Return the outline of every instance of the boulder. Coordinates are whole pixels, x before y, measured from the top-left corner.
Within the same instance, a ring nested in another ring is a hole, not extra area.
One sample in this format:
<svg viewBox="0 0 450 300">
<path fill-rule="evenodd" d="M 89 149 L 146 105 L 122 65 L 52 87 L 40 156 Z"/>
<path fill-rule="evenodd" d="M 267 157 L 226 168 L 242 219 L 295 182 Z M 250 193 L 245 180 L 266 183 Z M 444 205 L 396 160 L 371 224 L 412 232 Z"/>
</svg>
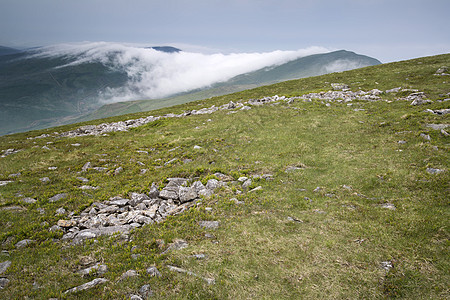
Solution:
<svg viewBox="0 0 450 300">
<path fill-rule="evenodd" d="M 179 199 L 181 203 L 182 203 L 194 200 L 196 197 L 197 199 L 197 193 L 194 187 L 180 187 L 179 190 Z"/>
</svg>

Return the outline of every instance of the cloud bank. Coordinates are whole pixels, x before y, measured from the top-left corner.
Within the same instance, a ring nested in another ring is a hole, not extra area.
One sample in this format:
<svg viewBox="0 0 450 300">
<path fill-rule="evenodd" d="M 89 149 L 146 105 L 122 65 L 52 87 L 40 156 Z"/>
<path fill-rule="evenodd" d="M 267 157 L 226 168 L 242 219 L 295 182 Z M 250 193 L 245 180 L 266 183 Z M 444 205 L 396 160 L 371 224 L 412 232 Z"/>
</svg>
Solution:
<svg viewBox="0 0 450 300">
<path fill-rule="evenodd" d="M 270 66 L 276 66 L 301 57 L 330 51 L 326 48 L 320 47 L 311 47 L 294 51 L 276 51 L 261 53 L 238 53 L 224 54 L 220 53 L 208 54 L 189 52 L 167 53 L 141 47 L 114 43 L 99 42 L 97 43 L 63 44 L 41 48 L 37 56 L 64 56 L 70 58 L 71 63 L 60 67 L 61 68 L 79 64 L 95 62 L 103 64 L 112 70 L 124 72 L 128 75 L 128 82 L 125 86 L 118 88 L 108 88 L 99 94 L 100 100 L 105 103 L 143 99 L 150 99 L 161 98 L 179 93 L 207 87 L 215 83 L 226 81 L 235 76 Z"/>
</svg>

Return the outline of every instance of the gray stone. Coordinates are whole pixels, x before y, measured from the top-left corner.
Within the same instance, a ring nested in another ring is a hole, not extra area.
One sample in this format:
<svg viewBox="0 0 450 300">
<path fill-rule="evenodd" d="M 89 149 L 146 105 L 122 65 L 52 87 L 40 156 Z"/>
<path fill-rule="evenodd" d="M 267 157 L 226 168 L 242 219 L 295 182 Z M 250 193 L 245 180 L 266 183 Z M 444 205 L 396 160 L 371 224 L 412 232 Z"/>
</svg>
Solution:
<svg viewBox="0 0 450 300">
<path fill-rule="evenodd" d="M 76 177 L 76 179 L 84 183 L 86 183 L 90 181 L 86 178 L 82 177 Z"/>
<path fill-rule="evenodd" d="M 332 86 L 333 90 L 342 90 L 347 89 L 350 87 L 346 84 L 340 83 L 331 83 L 331 88 Z"/>
<path fill-rule="evenodd" d="M 197 274 L 187 270 L 177 267 L 169 265 L 167 265 L 170 271 L 178 272 L 179 273 L 183 273 L 200 278 L 206 282 L 208 284 L 214 284 L 215 282 L 216 281 L 212 278 L 208 278 L 197 275 Z"/>
<path fill-rule="evenodd" d="M 391 210 L 396 210 L 396 208 L 394 204 L 390 203 L 385 203 L 380 206 L 383 208 L 385 208 Z"/>
<path fill-rule="evenodd" d="M 63 228 L 57 225 L 53 225 L 53 226 L 49 228 L 50 233 L 51 232 L 55 232 L 63 230 L 61 229 Z"/>
<path fill-rule="evenodd" d="M 59 208 L 55 211 L 56 215 L 62 215 L 66 213 L 66 210 L 65 209 L 61 207 L 62 208 Z"/>
<path fill-rule="evenodd" d="M 450 126 L 449 124 L 426 124 L 426 128 L 427 127 L 431 128 L 435 130 L 440 130 L 445 129 Z"/>
<path fill-rule="evenodd" d="M 63 199 L 67 198 L 68 194 L 66 193 L 60 193 L 55 195 L 50 198 L 49 197 L 49 202 L 55 202 L 60 200 Z"/>
<path fill-rule="evenodd" d="M 179 186 L 168 186 L 164 188 L 163 188 L 159 194 L 159 197 L 163 199 L 174 199 L 174 200 L 178 199 L 179 195 L 178 197 Z"/>
<path fill-rule="evenodd" d="M 262 190 L 262 186 L 257 186 L 259 187 L 256 187 L 253 189 L 249 191 L 249 193 L 254 192 L 260 190 Z"/>
<path fill-rule="evenodd" d="M 132 194 L 131 192 L 130 198 L 131 198 L 129 202 L 130 205 L 135 206 L 140 203 L 141 203 L 145 200 L 150 200 L 150 199 L 146 194 L 142 194 L 133 192 Z"/>
<path fill-rule="evenodd" d="M 15 182 L 13 181 L 0 181 L 0 186 L 4 186 L 10 183 Z"/>
<path fill-rule="evenodd" d="M 439 174 L 444 172 L 446 170 L 441 169 L 431 168 L 427 168 L 426 171 L 431 174 Z"/>
<path fill-rule="evenodd" d="M 206 188 L 210 190 L 214 190 L 218 188 L 219 187 L 220 187 L 219 181 L 215 179 L 209 179 L 206 185 Z"/>
<path fill-rule="evenodd" d="M 95 274 L 100 275 L 101 275 L 105 274 L 108 270 L 107 266 L 103 264 L 98 263 L 93 266 L 80 270 L 76 273 L 83 276 L 87 276 Z"/>
<path fill-rule="evenodd" d="M 431 139 L 430 135 L 429 135 L 422 133 L 419 135 L 426 140 L 430 141 Z"/>
<path fill-rule="evenodd" d="M 22 199 L 21 198 L 21 202 L 28 204 L 32 204 L 37 202 L 37 200 L 33 198 L 29 197 L 27 197 Z"/>
<path fill-rule="evenodd" d="M 108 282 L 108 280 L 104 278 L 96 278 L 96 279 L 81 285 L 68 290 L 64 292 L 64 294 L 73 293 L 89 289 L 101 284 Z"/>
<path fill-rule="evenodd" d="M 80 187 L 80 189 L 85 190 L 96 190 L 100 188 L 98 187 L 90 186 L 86 185 L 84 185 Z"/>
<path fill-rule="evenodd" d="M 173 186 L 175 184 L 179 186 L 185 186 L 187 182 L 187 179 L 183 178 L 180 178 L 176 177 L 174 178 L 169 178 L 167 179 L 169 182 L 167 186 Z"/>
<path fill-rule="evenodd" d="M 81 171 L 84 172 L 85 172 L 89 169 L 91 168 L 91 164 L 90 162 L 86 162 L 83 166 Z"/>
<path fill-rule="evenodd" d="M 147 285 L 143 285 L 139 290 L 139 294 L 146 299 L 150 297 L 154 294 L 149 284 L 145 284 Z"/>
<path fill-rule="evenodd" d="M 17 172 L 19 173 L 14 173 L 9 175 L 8 177 L 12 178 L 17 177 L 19 177 L 21 174 L 21 172 Z"/>
<path fill-rule="evenodd" d="M 198 194 L 200 196 L 204 196 L 202 197 L 208 198 L 212 196 L 213 194 L 214 193 L 210 190 L 205 188 L 205 189 L 199 191 Z"/>
<path fill-rule="evenodd" d="M 202 190 L 206 189 L 206 188 L 201 181 L 195 181 L 191 186 L 191 188 L 194 188 L 197 193 L 201 191 Z"/>
<path fill-rule="evenodd" d="M 9 284 L 10 280 L 6 278 L 0 278 L 0 289 L 3 289 Z"/>
<path fill-rule="evenodd" d="M 179 199 L 181 203 L 182 203 L 194 200 L 196 197 L 197 199 L 197 193 L 195 190 L 195 188 L 189 187 L 180 187 L 179 190 Z"/>
<path fill-rule="evenodd" d="M 130 300 L 143 300 L 143 298 L 137 295 L 131 295 L 130 298 Z"/>
<path fill-rule="evenodd" d="M 121 172 L 123 171 L 123 167 L 119 167 L 115 169 L 114 174 L 117 175 Z"/>
<path fill-rule="evenodd" d="M 11 265 L 11 261 L 5 261 L 1 263 L 0 264 L 0 275 L 2 275 Z"/>
<path fill-rule="evenodd" d="M 387 271 L 389 271 L 392 267 L 393 269 L 393 265 L 391 261 L 384 261 L 380 263 L 380 267 Z"/>
<path fill-rule="evenodd" d="M 152 199 L 158 198 L 159 196 L 159 191 L 157 185 L 154 183 L 152 183 L 152 185 L 148 194 L 148 196 Z"/>
<path fill-rule="evenodd" d="M 123 273 L 119 279 L 119 280 L 123 280 L 128 278 L 133 277 L 139 276 L 138 272 L 135 270 L 127 270 L 127 271 Z"/>
<path fill-rule="evenodd" d="M 50 181 L 49 177 L 42 177 L 44 178 L 40 178 L 39 180 L 44 183 L 46 183 Z"/>
<path fill-rule="evenodd" d="M 219 221 L 200 221 L 199 223 L 200 227 L 207 229 L 217 229 L 219 226 Z"/>
<path fill-rule="evenodd" d="M 15 244 L 15 246 L 18 250 L 19 249 L 23 248 L 30 244 L 34 242 L 34 240 L 29 239 L 25 239 L 23 240 L 22 240 Z"/>
<path fill-rule="evenodd" d="M 129 200 L 127 199 L 119 198 L 121 197 L 117 198 L 116 197 L 112 199 L 115 199 L 110 201 L 107 203 L 111 205 L 115 205 L 121 207 L 122 207 L 128 204 Z"/>
<path fill-rule="evenodd" d="M 91 169 L 93 169 L 99 172 L 103 172 L 107 170 L 109 168 L 103 167 L 94 167 Z"/>
<path fill-rule="evenodd" d="M 242 186 L 244 189 L 248 189 L 251 185 L 252 184 L 252 180 L 251 179 L 247 179 L 243 184 Z"/>
<path fill-rule="evenodd" d="M 146 272 L 151 276 L 154 277 L 160 277 L 162 276 L 158 269 L 154 266 L 150 266 L 152 267 L 147 268 Z"/>
</svg>

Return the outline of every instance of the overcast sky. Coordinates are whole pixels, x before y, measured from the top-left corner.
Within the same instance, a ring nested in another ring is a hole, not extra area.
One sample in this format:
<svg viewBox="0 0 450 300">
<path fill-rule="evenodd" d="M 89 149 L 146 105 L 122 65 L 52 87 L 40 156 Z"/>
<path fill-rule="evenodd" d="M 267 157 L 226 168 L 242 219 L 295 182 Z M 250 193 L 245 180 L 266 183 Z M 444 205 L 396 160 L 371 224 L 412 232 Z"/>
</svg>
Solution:
<svg viewBox="0 0 450 300">
<path fill-rule="evenodd" d="M 184 49 L 206 52 L 263 52 L 277 50 L 294 50 L 315 46 L 325 47 L 331 50 L 344 49 L 375 57 L 383 62 L 387 62 L 450 52 L 450 23 L 447 18 L 450 11 L 450 0 L 224 0 L 0 0 L 0 45 L 14 47 L 25 47 L 84 41 L 96 42 L 100 41 L 157 45 L 173 45 Z"/>
</svg>

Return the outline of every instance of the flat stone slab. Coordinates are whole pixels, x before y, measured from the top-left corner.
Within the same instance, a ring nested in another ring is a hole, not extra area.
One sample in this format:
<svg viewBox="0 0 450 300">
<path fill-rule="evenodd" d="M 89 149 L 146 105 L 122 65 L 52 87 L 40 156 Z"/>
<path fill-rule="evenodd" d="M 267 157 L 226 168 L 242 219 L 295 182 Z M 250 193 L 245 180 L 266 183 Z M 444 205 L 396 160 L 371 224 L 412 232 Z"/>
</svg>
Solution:
<svg viewBox="0 0 450 300">
<path fill-rule="evenodd" d="M 64 292 L 64 294 L 74 293 L 77 292 L 89 289 L 101 284 L 108 282 L 108 280 L 104 278 L 96 278 L 96 279 L 76 287 L 70 289 Z"/>
<path fill-rule="evenodd" d="M 207 229 L 217 229 L 219 226 L 219 221 L 200 221 L 199 223 L 200 227 Z"/>
</svg>

